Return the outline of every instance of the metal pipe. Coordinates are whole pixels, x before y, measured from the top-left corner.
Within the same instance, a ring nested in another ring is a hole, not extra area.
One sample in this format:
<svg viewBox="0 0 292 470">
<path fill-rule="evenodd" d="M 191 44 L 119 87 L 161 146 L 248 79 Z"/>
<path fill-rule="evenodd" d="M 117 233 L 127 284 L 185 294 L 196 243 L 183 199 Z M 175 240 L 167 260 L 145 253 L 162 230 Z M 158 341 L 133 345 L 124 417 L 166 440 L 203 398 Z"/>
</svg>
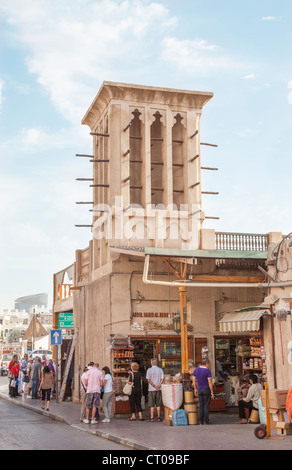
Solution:
<svg viewBox="0 0 292 470">
<path fill-rule="evenodd" d="M 292 286 L 292 281 L 283 281 L 281 282 L 265 283 L 260 284 L 261 287 L 287 287 Z"/>
<path fill-rule="evenodd" d="M 186 287 L 184 286 L 191 287 L 246 287 L 259 287 L 263 284 L 255 283 L 241 283 L 233 282 L 235 283 L 227 282 L 205 282 L 175 281 L 171 282 L 167 281 L 159 281 L 149 280 L 148 277 L 150 259 L 150 255 L 146 255 L 145 258 L 143 274 L 143 282 L 146 284 L 150 284 L 166 286 L 181 287 Z"/>
</svg>

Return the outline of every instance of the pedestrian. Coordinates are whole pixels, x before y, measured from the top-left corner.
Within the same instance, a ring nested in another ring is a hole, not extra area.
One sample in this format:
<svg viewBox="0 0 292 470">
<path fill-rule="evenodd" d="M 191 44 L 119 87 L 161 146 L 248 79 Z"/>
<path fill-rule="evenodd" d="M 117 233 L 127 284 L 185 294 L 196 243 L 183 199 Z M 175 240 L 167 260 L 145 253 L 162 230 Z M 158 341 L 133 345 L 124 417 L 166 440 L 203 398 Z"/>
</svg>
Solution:
<svg viewBox="0 0 292 470">
<path fill-rule="evenodd" d="M 27 376 L 29 380 L 24 386 L 24 392 L 27 397 L 31 398 L 31 394 L 32 384 L 31 375 L 33 360 L 31 359 L 28 360 L 27 369 Z"/>
<path fill-rule="evenodd" d="M 54 364 L 52 359 L 49 359 L 48 364 L 48 366 L 53 375 L 53 387 L 51 393 L 52 398 L 55 391 L 55 369 Z"/>
<path fill-rule="evenodd" d="M 98 369 L 99 365 L 98 363 L 94 363 L 91 369 L 87 373 L 86 377 L 84 379 L 85 386 L 87 387 L 86 396 L 86 418 L 83 422 L 89 425 L 90 414 L 91 412 L 91 424 L 97 424 L 99 420 L 96 420 L 96 411 L 98 410 L 100 402 L 100 396 L 103 377 L 102 372 Z"/>
<path fill-rule="evenodd" d="M 19 394 L 23 393 L 23 386 L 25 382 L 23 382 L 23 380 L 27 373 L 27 370 L 28 356 L 26 353 L 20 363 L 20 368 L 18 380 L 18 392 Z"/>
<path fill-rule="evenodd" d="M 12 358 L 8 366 L 7 370 L 8 384 L 9 396 L 13 396 L 12 395 L 11 383 L 13 378 L 11 371 L 12 368 L 15 362 L 16 361 L 18 360 L 18 356 L 17 354 L 13 354 Z"/>
<path fill-rule="evenodd" d="M 42 393 L 42 403 L 41 408 L 45 410 L 45 401 L 47 401 L 46 411 L 49 411 L 51 394 L 51 391 L 53 387 L 54 383 L 53 374 L 47 365 L 45 365 L 43 371 L 42 376 L 39 387 L 38 391 Z"/>
<path fill-rule="evenodd" d="M 128 421 L 136 421 L 136 410 L 138 414 L 140 421 L 144 421 L 141 402 L 142 396 L 142 376 L 139 370 L 139 363 L 131 363 L 131 370 L 129 374 L 128 382 L 129 384 L 133 383 L 132 394 L 129 396 L 129 400 L 131 416 Z"/>
<path fill-rule="evenodd" d="M 258 378 L 255 374 L 250 377 L 250 387 L 247 394 L 246 398 L 238 401 L 239 422 L 238 420 L 235 424 L 243 424 L 248 422 L 245 412 L 246 408 L 248 411 L 248 417 L 250 417 L 251 411 L 254 410 L 258 411 L 258 403 L 260 396 L 260 392 L 262 388 L 262 385 L 258 383 Z"/>
<path fill-rule="evenodd" d="M 48 360 L 46 355 L 43 355 L 42 358 L 42 362 L 44 366 L 47 365 L 48 365 Z"/>
<path fill-rule="evenodd" d="M 17 398 L 15 397 L 19 396 L 18 391 L 18 380 L 20 368 L 20 364 L 18 360 L 18 357 L 16 357 L 11 367 L 11 381 L 10 385 L 11 391 L 11 397 L 13 398 Z"/>
<path fill-rule="evenodd" d="M 102 407 L 105 415 L 105 419 L 102 420 L 102 422 L 107 423 L 109 423 L 111 419 L 112 402 L 113 390 L 113 378 L 111 374 L 110 370 L 106 365 L 102 370 L 104 376 L 102 385 L 103 385 Z"/>
<path fill-rule="evenodd" d="M 227 378 L 225 374 L 224 373 L 221 362 L 222 358 L 218 356 L 216 359 L 216 373 L 218 381 L 218 382 L 222 382 L 226 381 Z"/>
<path fill-rule="evenodd" d="M 85 377 L 87 376 L 88 368 L 89 367 L 85 367 L 82 374 L 80 379 L 81 385 L 80 391 L 81 397 L 81 406 L 80 417 L 80 421 L 84 421 L 86 418 L 86 394 L 87 388 L 84 382 Z"/>
<path fill-rule="evenodd" d="M 32 399 L 37 399 L 38 397 L 38 393 L 39 385 L 41 381 L 41 374 L 42 368 L 41 359 L 38 357 L 36 357 L 34 362 L 32 366 L 31 376 L 32 386 Z"/>
<path fill-rule="evenodd" d="M 162 397 L 161 386 L 164 380 L 164 373 L 162 369 L 158 367 L 158 363 L 156 359 L 151 359 L 151 365 L 152 367 L 147 370 L 146 374 L 146 378 L 148 382 L 148 404 L 150 408 L 150 417 L 149 421 L 154 423 L 154 419 L 155 405 L 157 410 L 157 421 L 161 422 L 161 415 L 160 417 L 162 402 Z"/>
<path fill-rule="evenodd" d="M 202 359 L 200 366 L 196 368 L 193 374 L 193 382 L 195 394 L 199 400 L 199 422 L 201 425 L 205 424 L 209 425 L 209 413 L 211 398 L 214 398 L 212 376 L 210 369 L 210 361 L 207 359 Z"/>
<path fill-rule="evenodd" d="M 97 406 L 96 411 L 94 418 L 97 422 L 98 421 L 100 416 L 99 413 L 99 409 Z M 92 360 L 88 365 L 88 367 L 87 365 L 88 370 L 92 369 L 93 365 L 94 367 L 94 363 Z M 100 401 L 99 404 L 100 406 Z"/>
</svg>

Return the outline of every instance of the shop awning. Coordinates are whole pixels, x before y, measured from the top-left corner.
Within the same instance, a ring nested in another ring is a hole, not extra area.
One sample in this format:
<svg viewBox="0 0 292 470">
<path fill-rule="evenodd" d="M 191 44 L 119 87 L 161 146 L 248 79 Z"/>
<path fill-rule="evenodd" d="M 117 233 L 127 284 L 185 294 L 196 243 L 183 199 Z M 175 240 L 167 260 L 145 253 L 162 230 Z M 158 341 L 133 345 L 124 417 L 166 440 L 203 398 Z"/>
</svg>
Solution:
<svg viewBox="0 0 292 470">
<path fill-rule="evenodd" d="M 219 322 L 220 326 L 220 332 L 231 332 L 235 333 L 240 332 L 247 332 L 258 331 L 260 328 L 260 320 L 263 315 L 267 311 L 258 309 L 259 310 L 253 310 L 239 311 L 226 314 Z"/>
</svg>

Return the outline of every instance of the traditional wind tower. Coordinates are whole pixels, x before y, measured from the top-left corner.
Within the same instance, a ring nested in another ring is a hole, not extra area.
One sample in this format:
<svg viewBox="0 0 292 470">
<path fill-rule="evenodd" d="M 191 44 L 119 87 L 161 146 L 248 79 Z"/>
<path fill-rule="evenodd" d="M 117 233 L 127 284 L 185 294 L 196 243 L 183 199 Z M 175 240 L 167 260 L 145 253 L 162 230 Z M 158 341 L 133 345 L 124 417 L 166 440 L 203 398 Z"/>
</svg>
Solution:
<svg viewBox="0 0 292 470">
<path fill-rule="evenodd" d="M 108 246 L 113 244 L 123 246 L 154 246 L 178 248 L 199 248 L 184 237 L 183 230 L 178 230 L 178 237 L 171 237 L 171 230 L 173 222 L 182 211 L 189 220 L 195 211 L 199 221 L 198 230 L 199 232 L 204 215 L 201 210 L 201 193 L 200 120 L 203 106 L 212 98 L 213 93 L 189 91 L 109 82 L 104 82 L 99 92 L 82 120 L 82 124 L 89 126 L 93 141 L 93 178 L 92 182 L 93 194 L 92 205 L 93 217 L 93 236 L 95 267 L 99 267 L 107 263 L 109 255 Z M 143 235 L 138 237 L 132 236 L 128 237 L 124 230 L 117 230 L 117 199 L 120 206 L 119 218 L 122 212 L 130 221 L 134 214 L 140 220 L 135 225 L 136 232 Z M 106 238 L 96 239 L 94 230 L 101 228 L 109 211 L 111 216 L 114 234 L 110 240 Z M 151 213 L 153 225 L 149 224 L 149 208 L 167 208 L 166 224 L 163 232 L 166 236 L 160 237 L 161 221 L 157 210 Z M 139 206 L 139 211 L 129 213 L 134 206 Z M 145 219 L 148 209 L 148 224 Z"/>
</svg>

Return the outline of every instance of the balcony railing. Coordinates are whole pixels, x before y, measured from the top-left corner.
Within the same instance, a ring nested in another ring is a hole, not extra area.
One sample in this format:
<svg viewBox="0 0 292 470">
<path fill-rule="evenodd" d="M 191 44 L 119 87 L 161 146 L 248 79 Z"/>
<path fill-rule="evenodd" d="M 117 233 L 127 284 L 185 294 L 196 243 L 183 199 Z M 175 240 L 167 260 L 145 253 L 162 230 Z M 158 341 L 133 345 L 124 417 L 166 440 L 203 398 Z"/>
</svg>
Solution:
<svg viewBox="0 0 292 470">
<path fill-rule="evenodd" d="M 267 251 L 268 243 L 268 238 L 267 234 L 236 233 L 220 232 L 215 232 L 215 242 L 217 250 L 227 250 L 264 252 Z"/>
</svg>

